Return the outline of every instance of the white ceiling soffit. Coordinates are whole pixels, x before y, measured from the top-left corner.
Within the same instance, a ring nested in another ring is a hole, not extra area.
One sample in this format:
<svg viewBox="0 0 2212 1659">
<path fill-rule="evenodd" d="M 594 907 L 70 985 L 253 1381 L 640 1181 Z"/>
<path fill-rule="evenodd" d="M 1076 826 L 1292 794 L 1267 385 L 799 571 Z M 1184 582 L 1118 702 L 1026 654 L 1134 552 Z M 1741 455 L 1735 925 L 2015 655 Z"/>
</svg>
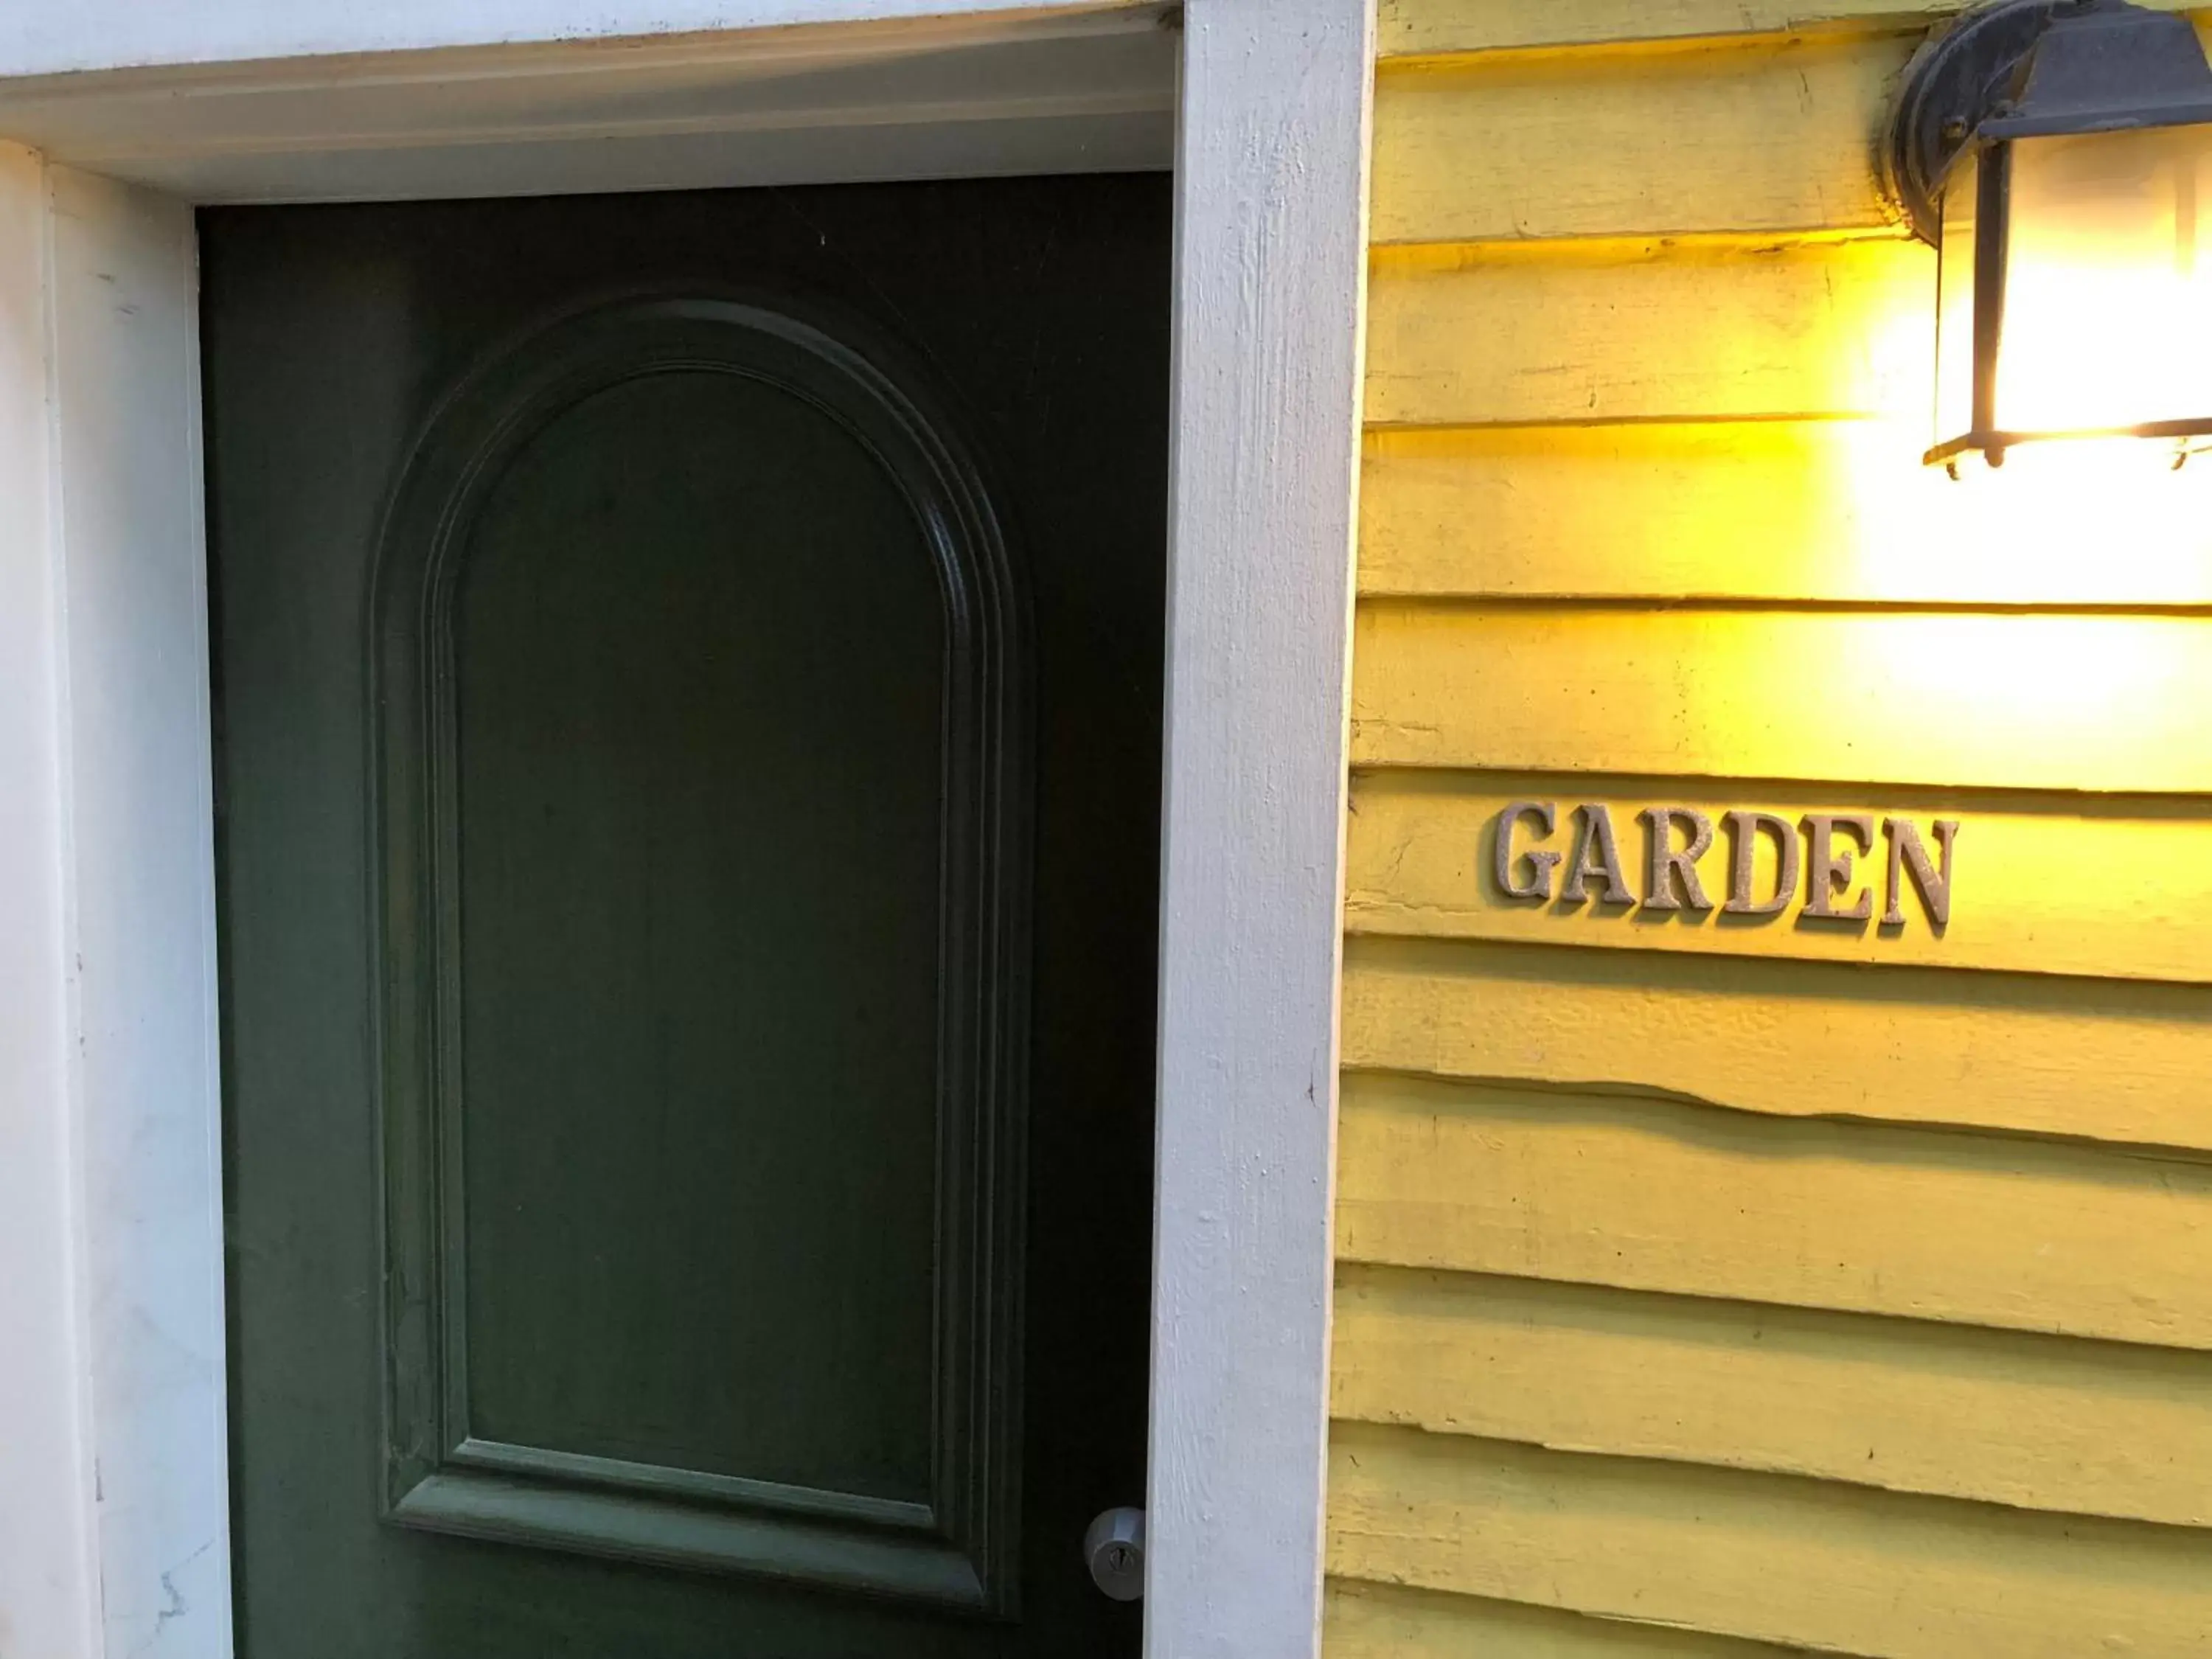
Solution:
<svg viewBox="0 0 2212 1659">
<path fill-rule="evenodd" d="M 60 162 L 209 203 L 422 198 L 562 191 L 1157 169 L 1172 165 L 1177 46 L 1158 5 L 701 35 L 471 47 L 88 72 L 0 81 L 0 136 L 34 145 Z"/>
</svg>

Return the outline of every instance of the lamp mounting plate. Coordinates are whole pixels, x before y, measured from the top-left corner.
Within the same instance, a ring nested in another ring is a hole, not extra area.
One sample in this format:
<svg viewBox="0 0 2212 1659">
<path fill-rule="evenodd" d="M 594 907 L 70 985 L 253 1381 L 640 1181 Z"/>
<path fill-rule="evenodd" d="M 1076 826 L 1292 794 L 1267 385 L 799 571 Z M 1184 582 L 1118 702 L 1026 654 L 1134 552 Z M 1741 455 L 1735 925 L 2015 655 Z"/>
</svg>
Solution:
<svg viewBox="0 0 2212 1659">
<path fill-rule="evenodd" d="M 1940 192 L 1945 174 L 1962 149 L 1974 141 L 2212 122 L 2212 72 L 2188 18 L 2116 0 L 1992 0 L 1930 36 L 1909 66 L 1881 158 L 1886 183 L 1901 214 L 1924 240 L 1935 241 L 1940 231 Z"/>
<path fill-rule="evenodd" d="M 1997 0 L 1966 13 L 1930 35 L 1909 64 L 1881 155 L 1885 183 L 1898 208 L 1920 239 L 1934 244 L 1940 234 L 1940 189 L 1944 173 L 1983 120 L 2009 96 L 2055 12 L 2065 8 L 2069 0 Z"/>
</svg>

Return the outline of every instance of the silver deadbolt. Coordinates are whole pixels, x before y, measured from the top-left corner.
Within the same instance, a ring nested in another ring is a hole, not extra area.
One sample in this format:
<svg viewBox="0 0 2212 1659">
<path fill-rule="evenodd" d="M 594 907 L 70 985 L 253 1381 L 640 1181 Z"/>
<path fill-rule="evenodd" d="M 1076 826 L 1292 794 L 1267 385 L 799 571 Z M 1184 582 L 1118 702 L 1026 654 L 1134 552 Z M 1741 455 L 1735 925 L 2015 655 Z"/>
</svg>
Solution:
<svg viewBox="0 0 2212 1659">
<path fill-rule="evenodd" d="M 1084 1542 L 1084 1555 L 1093 1581 L 1102 1593 L 1117 1601 L 1133 1601 L 1144 1595 L 1145 1511 L 1140 1508 L 1120 1507 L 1102 1511 L 1089 1526 Z"/>
</svg>

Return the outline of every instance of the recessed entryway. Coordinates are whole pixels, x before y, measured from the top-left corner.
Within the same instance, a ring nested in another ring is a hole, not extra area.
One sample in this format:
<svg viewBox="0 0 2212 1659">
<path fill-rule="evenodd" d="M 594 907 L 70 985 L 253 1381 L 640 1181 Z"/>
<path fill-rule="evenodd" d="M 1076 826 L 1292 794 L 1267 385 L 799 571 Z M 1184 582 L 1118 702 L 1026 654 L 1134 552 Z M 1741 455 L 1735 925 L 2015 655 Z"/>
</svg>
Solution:
<svg viewBox="0 0 2212 1659">
<path fill-rule="evenodd" d="M 240 1650 L 253 1659 L 492 1659 L 503 1655 L 1133 1656 L 1142 1613 L 1093 1583 L 1082 1541 L 1100 1510 L 1145 1501 L 1169 390 L 1170 179 L 1138 175 L 203 212 L 228 1176 L 234 1532 Z"/>
</svg>

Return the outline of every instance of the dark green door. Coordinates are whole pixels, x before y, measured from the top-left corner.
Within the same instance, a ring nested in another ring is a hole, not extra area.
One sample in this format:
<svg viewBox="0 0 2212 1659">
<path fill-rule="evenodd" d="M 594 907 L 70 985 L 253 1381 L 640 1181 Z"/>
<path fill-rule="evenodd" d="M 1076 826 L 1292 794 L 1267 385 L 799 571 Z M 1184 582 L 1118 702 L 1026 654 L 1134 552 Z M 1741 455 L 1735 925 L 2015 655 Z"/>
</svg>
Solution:
<svg viewBox="0 0 2212 1659">
<path fill-rule="evenodd" d="M 1131 1655 L 1141 1614 L 1092 1586 L 1079 1546 L 1095 1513 L 1143 1500 L 1163 601 L 1170 195 L 1164 178 L 1129 177 L 206 213 L 201 221 L 218 696 L 235 1519 L 240 1644 L 246 1659 L 484 1659 Z"/>
</svg>

